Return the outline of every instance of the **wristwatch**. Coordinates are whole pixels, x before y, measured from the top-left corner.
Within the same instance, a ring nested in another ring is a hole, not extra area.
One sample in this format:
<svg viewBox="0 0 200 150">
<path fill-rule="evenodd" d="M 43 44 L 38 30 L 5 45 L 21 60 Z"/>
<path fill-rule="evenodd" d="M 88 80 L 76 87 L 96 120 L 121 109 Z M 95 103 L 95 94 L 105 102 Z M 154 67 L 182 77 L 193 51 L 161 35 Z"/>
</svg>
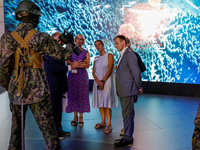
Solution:
<svg viewBox="0 0 200 150">
<path fill-rule="evenodd" d="M 101 80 L 101 82 L 105 83 L 105 81 Z"/>
</svg>

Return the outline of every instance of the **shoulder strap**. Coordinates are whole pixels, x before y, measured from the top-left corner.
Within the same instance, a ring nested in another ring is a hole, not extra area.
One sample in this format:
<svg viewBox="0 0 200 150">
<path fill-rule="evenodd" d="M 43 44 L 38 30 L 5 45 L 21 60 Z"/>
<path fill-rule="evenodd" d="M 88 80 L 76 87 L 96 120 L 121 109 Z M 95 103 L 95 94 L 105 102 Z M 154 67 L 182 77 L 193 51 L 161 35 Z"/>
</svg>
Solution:
<svg viewBox="0 0 200 150">
<path fill-rule="evenodd" d="M 33 29 L 32 30 L 31 29 L 25 37 L 24 40 L 27 44 L 28 42 L 34 34 L 38 32 L 37 30 Z"/>
<path fill-rule="evenodd" d="M 33 29 L 32 30 L 31 29 L 23 40 L 22 37 L 15 31 L 11 32 L 11 34 L 17 41 L 21 46 L 21 47 L 28 48 L 27 42 L 28 44 L 28 42 L 35 33 L 38 32 L 37 30 Z"/>
<path fill-rule="evenodd" d="M 16 61 L 15 59 L 16 69 L 16 75 L 14 81 L 17 81 L 18 76 L 18 72 L 19 66 L 21 66 L 20 71 L 19 80 L 18 87 L 17 96 L 20 96 L 20 90 L 24 89 L 23 88 L 23 82 L 24 84 L 23 79 L 24 79 L 23 72 L 24 64 L 19 63 L 19 58 L 22 53 L 21 49 L 22 48 L 22 47 L 26 48 L 26 52 L 25 54 L 26 56 L 29 52 L 29 47 L 27 43 L 28 43 L 28 42 L 35 33 L 38 32 L 37 30 L 33 29 L 29 31 L 27 35 L 26 35 L 24 39 L 22 39 L 22 37 L 15 31 L 11 32 L 11 34 L 15 39 L 21 46 L 21 48 L 19 46 L 15 54 Z M 33 63 L 28 63 L 25 65 L 33 65 Z M 24 54 L 23 55 L 24 57 Z"/>
<path fill-rule="evenodd" d="M 22 38 L 16 31 L 12 31 L 14 32 L 11 32 L 11 34 L 15 39 L 21 46 L 21 47 L 28 48 L 28 45 L 27 44 Z"/>
</svg>

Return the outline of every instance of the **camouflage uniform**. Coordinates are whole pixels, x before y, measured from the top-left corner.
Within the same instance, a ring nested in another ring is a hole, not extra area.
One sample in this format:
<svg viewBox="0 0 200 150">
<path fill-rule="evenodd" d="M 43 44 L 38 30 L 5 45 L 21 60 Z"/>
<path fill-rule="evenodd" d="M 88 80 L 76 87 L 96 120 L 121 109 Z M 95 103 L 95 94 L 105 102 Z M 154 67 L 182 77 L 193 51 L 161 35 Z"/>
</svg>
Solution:
<svg viewBox="0 0 200 150">
<path fill-rule="evenodd" d="M 195 126 L 195 127 L 192 139 L 192 149 L 195 150 L 200 150 L 200 103 L 198 109 L 194 122 Z"/>
<path fill-rule="evenodd" d="M 16 69 L 11 69 L 10 65 L 14 58 L 14 54 L 19 44 L 12 36 L 11 33 L 4 33 L 1 38 L 0 45 L 0 85 L 6 88 L 8 92 L 10 101 L 10 109 L 12 113 L 12 125 L 10 141 L 8 150 L 16 150 L 21 149 L 21 109 L 20 105 L 23 104 L 24 106 L 24 112 L 26 112 L 28 104 L 41 131 L 45 140 L 46 148 L 50 150 L 60 149 L 58 136 L 55 125 L 52 115 L 52 108 L 49 94 L 49 89 L 45 73 L 43 69 L 38 69 L 31 67 L 24 68 L 24 80 L 23 89 L 20 96 L 17 96 L 17 87 L 19 80 L 13 81 L 16 74 Z M 55 59 L 68 60 L 71 58 L 72 50 L 72 45 L 68 43 L 65 49 L 50 37 L 47 33 L 37 32 L 33 36 L 28 43 L 29 48 L 35 52 L 42 55 L 44 54 L 52 57 Z M 28 31 L 29 31 L 35 27 L 30 23 L 19 23 L 16 28 L 17 33 L 23 38 L 27 35 Z M 9 78 L 12 76 L 14 78 Z"/>
</svg>

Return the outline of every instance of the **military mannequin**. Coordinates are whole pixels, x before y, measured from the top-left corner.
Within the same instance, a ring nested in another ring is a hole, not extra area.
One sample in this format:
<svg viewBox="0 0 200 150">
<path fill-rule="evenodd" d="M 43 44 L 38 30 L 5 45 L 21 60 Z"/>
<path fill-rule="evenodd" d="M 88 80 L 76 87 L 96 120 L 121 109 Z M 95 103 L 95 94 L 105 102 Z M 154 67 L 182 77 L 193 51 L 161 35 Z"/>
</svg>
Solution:
<svg viewBox="0 0 200 150">
<path fill-rule="evenodd" d="M 74 47 L 72 43 L 73 41 L 73 36 L 66 40 L 66 48 L 63 48 L 57 41 L 52 39 L 49 34 L 37 31 L 35 29 L 38 25 L 41 14 L 40 8 L 34 3 L 30 1 L 21 1 L 18 5 L 15 11 L 15 19 L 21 21 L 13 32 L 9 33 L 4 33 L 1 38 L 0 45 L 0 85 L 4 87 L 8 92 L 9 97 L 10 101 L 10 109 L 12 113 L 12 124 L 10 140 L 8 150 L 20 150 L 22 146 L 21 133 L 21 125 L 22 125 L 21 121 L 25 122 L 25 114 L 26 114 L 27 108 L 29 106 L 41 131 L 45 141 L 46 147 L 49 150 L 60 150 L 61 148 L 59 142 L 58 135 L 52 115 L 52 107 L 51 105 L 49 88 L 44 70 L 42 64 L 42 55 L 47 55 L 52 57 L 58 60 L 67 60 L 71 59 L 72 52 Z M 22 118 L 24 119 L 20 119 L 22 114 L 24 114 Z M 23 110 L 23 113 L 20 111 Z"/>
<path fill-rule="evenodd" d="M 192 138 L 192 150 L 200 150 L 200 102 L 199 105 L 196 115 L 194 122 L 195 126 L 195 127 Z"/>
</svg>

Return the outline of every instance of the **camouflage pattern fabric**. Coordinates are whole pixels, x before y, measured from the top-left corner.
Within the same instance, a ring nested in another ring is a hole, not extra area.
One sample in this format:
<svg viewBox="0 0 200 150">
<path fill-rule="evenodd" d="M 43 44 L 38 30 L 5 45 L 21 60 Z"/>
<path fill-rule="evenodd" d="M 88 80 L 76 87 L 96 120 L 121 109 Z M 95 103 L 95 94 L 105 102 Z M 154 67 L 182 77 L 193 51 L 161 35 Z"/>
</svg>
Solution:
<svg viewBox="0 0 200 150">
<path fill-rule="evenodd" d="M 52 115 L 52 108 L 50 100 L 50 97 L 47 97 L 45 100 L 40 102 L 28 105 L 24 105 L 24 114 L 26 114 L 27 109 L 29 105 L 29 109 L 30 108 L 41 131 L 45 141 L 46 147 L 49 150 L 61 150 L 59 143 L 58 134 L 55 125 Z M 10 109 L 12 113 L 12 126 L 10 139 L 9 146 L 8 150 L 21 150 L 21 106 L 13 103 L 10 103 Z M 24 121 L 25 123 L 25 118 Z"/>
<path fill-rule="evenodd" d="M 195 127 L 192 139 L 192 149 L 195 150 L 200 150 L 200 103 L 198 109 L 194 122 L 195 126 Z"/>
<path fill-rule="evenodd" d="M 20 105 L 23 104 L 23 105 L 35 103 L 44 100 L 49 93 L 49 89 L 45 73 L 43 69 L 38 69 L 30 67 L 24 69 L 24 88 L 21 92 L 21 96 L 17 96 L 17 87 L 19 80 L 15 82 L 14 80 L 16 72 L 16 69 L 13 70 L 13 61 L 14 57 L 13 56 L 19 45 L 19 43 L 14 39 L 10 33 L 4 33 L 1 38 L 0 45 L 0 85 L 4 87 L 8 90 L 10 102 Z M 52 57 L 58 60 L 67 60 L 71 59 L 71 55 L 73 51 L 71 44 L 67 44 L 65 49 L 57 42 L 53 40 L 47 33 L 37 32 L 30 40 L 28 43 L 29 48 L 35 52 L 42 55 L 47 55 Z M 16 28 L 17 33 L 23 38 L 27 35 L 28 31 L 29 31 L 35 27 L 29 23 L 19 23 Z M 12 76 L 14 78 L 9 78 Z M 28 59 L 27 62 L 23 63 L 28 63 Z"/>
<path fill-rule="evenodd" d="M 50 92 L 45 73 L 43 69 L 39 69 L 31 67 L 24 68 L 24 81 L 23 90 L 21 90 L 20 96 L 17 96 L 17 87 L 19 80 L 14 81 L 16 74 L 16 69 L 14 69 L 15 64 L 14 55 L 18 47 L 20 46 L 18 42 L 12 37 L 11 33 L 4 33 L 1 38 L 0 43 L 0 85 L 4 87 L 8 91 L 10 102 L 10 109 L 12 113 L 12 130 L 10 139 L 9 150 L 17 150 L 21 149 L 21 105 L 25 105 L 26 110 L 28 104 L 33 113 L 37 123 L 42 133 L 45 140 L 46 146 L 48 150 L 57 150 L 61 149 L 59 145 L 58 135 L 56 129 L 54 121 L 52 116 L 50 100 L 49 94 Z M 57 42 L 53 40 L 47 33 L 37 32 L 32 37 L 27 44 L 35 53 L 42 55 L 47 55 L 60 60 L 70 60 L 73 52 L 72 44 L 67 44 L 65 49 Z M 30 30 L 34 29 L 34 26 L 30 23 L 19 23 L 17 26 L 15 31 L 23 38 L 25 37 Z M 29 58 L 23 60 L 23 63 L 29 63 Z M 25 53 L 26 48 L 21 50 Z"/>
</svg>

